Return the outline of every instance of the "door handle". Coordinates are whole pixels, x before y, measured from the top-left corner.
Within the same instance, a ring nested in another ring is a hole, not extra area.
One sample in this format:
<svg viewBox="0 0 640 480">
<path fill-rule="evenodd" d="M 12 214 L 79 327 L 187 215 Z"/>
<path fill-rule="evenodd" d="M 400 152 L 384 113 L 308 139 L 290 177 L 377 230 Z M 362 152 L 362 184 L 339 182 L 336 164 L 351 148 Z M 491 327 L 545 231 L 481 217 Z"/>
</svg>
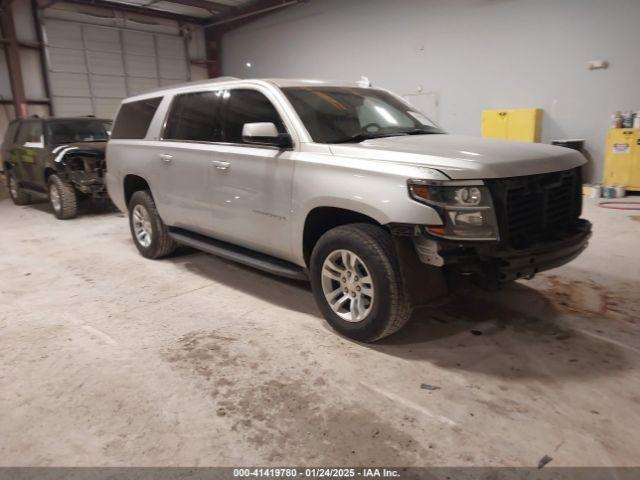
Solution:
<svg viewBox="0 0 640 480">
<path fill-rule="evenodd" d="M 166 163 L 170 163 L 172 160 L 172 155 L 164 154 L 160 154 L 159 157 L 162 161 Z"/>
<path fill-rule="evenodd" d="M 216 169 L 221 170 L 228 170 L 230 166 L 230 164 L 229 162 L 221 161 L 213 160 L 215 161 L 211 161 L 211 163 Z"/>
</svg>

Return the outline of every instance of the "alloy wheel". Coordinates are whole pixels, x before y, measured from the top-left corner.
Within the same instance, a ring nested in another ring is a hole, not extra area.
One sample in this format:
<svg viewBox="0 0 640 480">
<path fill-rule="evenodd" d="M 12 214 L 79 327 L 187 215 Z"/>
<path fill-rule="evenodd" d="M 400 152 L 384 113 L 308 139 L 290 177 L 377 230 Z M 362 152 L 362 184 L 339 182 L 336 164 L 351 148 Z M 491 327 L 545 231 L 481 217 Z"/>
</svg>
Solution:
<svg viewBox="0 0 640 480">
<path fill-rule="evenodd" d="M 132 215 L 134 233 L 138 242 L 142 247 L 147 248 L 150 246 L 152 239 L 152 229 L 150 216 L 146 208 L 143 205 L 139 204 L 133 208 Z"/>
<path fill-rule="evenodd" d="M 327 256 L 323 264 L 321 274 L 321 280 L 324 296 L 332 310 L 342 319 L 349 322 L 359 322 L 364 320 L 371 311 L 375 297 L 374 286 L 369 270 L 363 260 L 350 250 L 340 249 L 332 252 Z"/>
<path fill-rule="evenodd" d="M 18 184 L 14 176 L 10 175 L 9 179 L 9 183 L 10 193 L 12 197 L 12 198 L 16 199 L 18 196 Z"/>
<path fill-rule="evenodd" d="M 56 185 L 53 182 L 49 187 L 49 196 L 51 204 L 53 208 L 56 212 L 60 212 L 62 207 L 61 199 L 59 191 Z"/>
</svg>

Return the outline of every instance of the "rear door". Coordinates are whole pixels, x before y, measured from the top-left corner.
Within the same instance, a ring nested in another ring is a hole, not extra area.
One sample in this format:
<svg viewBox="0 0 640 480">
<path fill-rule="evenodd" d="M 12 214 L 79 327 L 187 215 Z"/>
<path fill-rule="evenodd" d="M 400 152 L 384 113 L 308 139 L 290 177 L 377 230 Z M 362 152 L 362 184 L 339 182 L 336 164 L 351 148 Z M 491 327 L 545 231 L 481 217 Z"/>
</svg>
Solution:
<svg viewBox="0 0 640 480">
<path fill-rule="evenodd" d="M 158 202 L 161 206 L 163 219 L 170 225 L 206 234 L 212 234 L 211 203 L 211 176 L 213 172 L 212 160 L 216 142 L 221 141 L 220 103 L 223 90 L 208 90 L 175 95 L 171 104 L 162 137 L 156 149 L 161 165 L 156 171 L 156 177 Z"/>
<path fill-rule="evenodd" d="M 223 113 L 224 143 L 215 147 L 212 172 L 212 219 L 214 232 L 218 238 L 286 259 L 291 256 L 290 233 L 291 194 L 293 171 L 293 149 L 283 150 L 277 147 L 252 145 L 242 142 L 242 131 L 244 124 L 256 122 L 273 122 L 280 133 L 293 130 L 286 127 L 282 112 L 278 111 L 277 102 L 267 89 L 240 87 L 225 91 Z"/>
<path fill-rule="evenodd" d="M 2 163 L 2 167 L 5 168 L 5 163 L 9 163 L 10 159 L 9 151 L 13 148 L 15 141 L 19 125 L 19 120 L 12 120 L 9 124 L 4 136 L 0 153 L 0 160 Z"/>
<path fill-rule="evenodd" d="M 42 163 L 45 151 L 42 120 L 28 120 L 21 123 L 14 146 L 11 148 L 9 153 L 16 165 L 18 174 L 18 179 L 21 185 L 42 192 L 46 192 L 46 188 L 44 185 L 44 178 L 40 178 L 38 165 Z"/>
</svg>

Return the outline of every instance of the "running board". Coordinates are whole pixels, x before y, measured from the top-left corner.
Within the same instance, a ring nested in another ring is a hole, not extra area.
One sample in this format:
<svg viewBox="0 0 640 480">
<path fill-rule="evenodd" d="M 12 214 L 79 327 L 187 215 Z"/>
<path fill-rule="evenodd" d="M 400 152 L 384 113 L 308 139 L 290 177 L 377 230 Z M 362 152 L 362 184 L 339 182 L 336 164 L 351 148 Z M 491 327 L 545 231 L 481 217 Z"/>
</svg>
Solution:
<svg viewBox="0 0 640 480">
<path fill-rule="evenodd" d="M 308 276 L 305 269 L 294 264 L 274 257 L 195 233 L 186 230 L 175 228 L 169 228 L 169 235 L 177 242 L 214 255 L 246 265 L 276 275 L 292 279 L 308 281 Z"/>
</svg>

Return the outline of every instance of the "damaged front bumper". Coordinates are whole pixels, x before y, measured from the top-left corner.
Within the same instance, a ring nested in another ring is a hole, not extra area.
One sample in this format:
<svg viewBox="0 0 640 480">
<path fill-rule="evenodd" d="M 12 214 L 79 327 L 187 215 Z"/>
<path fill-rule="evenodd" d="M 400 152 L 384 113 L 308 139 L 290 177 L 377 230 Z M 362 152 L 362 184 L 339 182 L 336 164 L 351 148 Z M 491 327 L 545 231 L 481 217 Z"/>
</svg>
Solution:
<svg viewBox="0 0 640 480">
<path fill-rule="evenodd" d="M 58 163 L 58 171 L 68 183 L 72 184 L 76 190 L 95 199 L 108 198 L 106 187 L 104 180 L 105 168 L 104 152 L 97 150 L 84 150 L 74 150 L 66 154 Z"/>
<path fill-rule="evenodd" d="M 580 219 L 571 233 L 555 240 L 536 244 L 528 248 L 519 250 L 506 247 L 497 242 L 469 242 L 445 240 L 424 234 L 413 237 L 414 245 L 421 262 L 430 265 L 444 268 L 449 271 L 478 277 L 483 284 L 491 288 L 510 281 L 524 278 L 529 279 L 540 272 L 561 266 L 576 258 L 586 247 L 591 234 L 592 224 L 586 220 Z"/>
</svg>

